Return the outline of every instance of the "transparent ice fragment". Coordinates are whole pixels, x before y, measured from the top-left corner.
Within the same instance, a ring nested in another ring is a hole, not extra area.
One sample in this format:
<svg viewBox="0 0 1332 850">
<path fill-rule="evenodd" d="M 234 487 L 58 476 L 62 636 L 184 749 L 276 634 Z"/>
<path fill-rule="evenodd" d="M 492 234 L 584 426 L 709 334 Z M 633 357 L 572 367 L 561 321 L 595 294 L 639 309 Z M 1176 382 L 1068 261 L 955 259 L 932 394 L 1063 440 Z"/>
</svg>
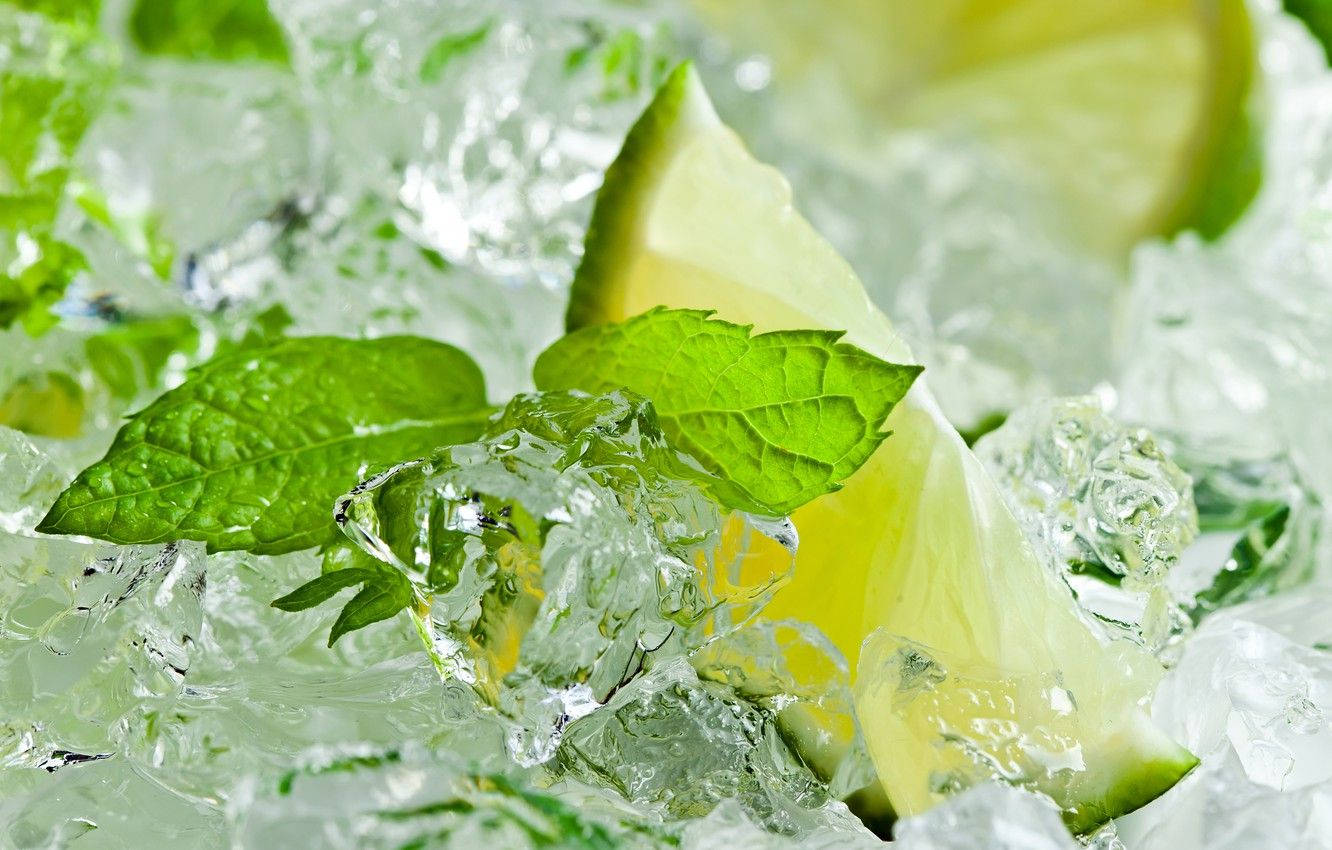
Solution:
<svg viewBox="0 0 1332 850">
<path fill-rule="evenodd" d="M 65 471 L 43 449 L 38 447 L 31 438 L 21 432 L 5 426 L 0 426 L 0 525 L 0 531 L 10 534 L 29 533 L 64 487 Z"/>
<path fill-rule="evenodd" d="M 1247 605 L 1210 618 L 1186 643 L 1181 659 L 1159 688 L 1153 707 L 1154 716 L 1170 728 L 1179 730 L 1185 744 L 1206 759 L 1226 750 L 1234 751 L 1250 782 L 1286 792 L 1332 780 L 1332 653 L 1301 645 L 1264 626 L 1246 619 L 1251 610 Z"/>
<path fill-rule="evenodd" d="M 883 847 L 884 843 L 872 833 L 840 803 L 831 802 L 819 809 L 807 810 L 801 813 L 809 819 L 796 835 L 783 835 L 766 830 L 754 822 L 737 799 L 728 799 L 721 802 L 705 817 L 684 821 L 679 836 L 682 850 L 787 850 L 870 850 Z"/>
<path fill-rule="evenodd" d="M 480 442 L 443 448 L 427 459 L 404 464 L 361 485 L 338 505 L 338 518 L 347 534 L 370 555 L 403 571 L 430 602 L 430 615 L 422 621 L 437 663 L 450 677 L 467 683 L 516 722 L 510 750 L 524 764 L 549 759 L 567 723 L 595 709 L 641 672 L 649 658 L 668 658 L 704 641 L 707 631 L 743 621 L 784 577 L 756 568 L 760 546 L 775 548 L 788 569 L 792 552 L 752 529 L 740 515 L 727 518 L 692 480 L 661 432 L 650 403 L 629 393 L 592 397 L 574 393 L 519 395 L 494 419 Z"/>
<path fill-rule="evenodd" d="M 981 847 L 991 850 L 1075 850 L 1079 847 L 1063 824 L 1056 806 L 1046 798 L 1001 783 L 987 782 L 969 789 L 923 814 L 900 821 L 894 829 L 893 847 L 902 850 L 970 850 Z"/>
<path fill-rule="evenodd" d="M 974 447 L 1047 564 L 1068 580 L 1083 606 L 1109 623 L 1127 623 L 1131 634 L 1150 646 L 1160 646 L 1171 631 L 1172 607 L 1165 580 L 1199 530 L 1190 477 L 1172 460 L 1148 431 L 1123 426 L 1105 414 L 1094 396 L 1037 401 L 1013 413 L 1001 427 L 981 438 Z"/>
<path fill-rule="evenodd" d="M 1325 614 L 1330 600 L 1327 588 L 1313 586 L 1214 613 L 1183 646 L 1179 661 L 1163 680 L 1153 705 L 1153 719 L 1203 758 L 1200 767 L 1155 803 L 1116 821 L 1126 847 L 1144 850 L 1176 850 L 1182 846 L 1240 850 L 1261 846 L 1325 848 L 1332 846 L 1332 776 L 1329 772 L 1332 660 L 1327 650 L 1332 633 Z"/>
<path fill-rule="evenodd" d="M 201 63 L 167 59 L 140 63 L 114 91 L 112 104 L 91 128 L 79 155 L 80 166 L 105 195 L 112 213 L 122 219 L 155 221 L 161 237 L 176 248 L 178 262 L 264 216 L 288 198 L 310 192 L 316 175 L 307 116 L 296 81 L 281 69 L 258 63 Z"/>
<path fill-rule="evenodd" d="M 829 786 L 830 794 L 841 799 L 878 783 L 856 726 L 847 661 L 823 634 L 807 623 L 788 620 L 779 622 L 759 621 L 718 637 L 697 650 L 690 658 L 701 678 L 729 685 L 745 698 L 774 714 L 784 738 L 796 748 L 801 759 Z"/>
<path fill-rule="evenodd" d="M 1178 441 L 1171 451 L 1194 480 L 1194 493 L 1204 534 L 1186 553 L 1169 580 L 1173 594 L 1181 600 L 1194 623 L 1220 608 L 1297 587 L 1314 576 L 1320 562 L 1320 547 L 1326 548 L 1327 511 L 1287 456 L 1248 458 L 1227 457 L 1209 448 Z"/>
<path fill-rule="evenodd" d="M 802 810 L 817 809 L 829 800 L 825 788 L 791 752 L 783 741 L 772 714 L 738 697 L 729 687 L 700 680 L 685 658 L 675 658 L 658 663 L 649 672 L 619 690 L 607 705 L 567 728 L 556 759 L 557 769 L 582 781 L 608 787 L 636 804 L 670 819 L 703 817 L 724 799 L 736 798 L 747 814 L 770 831 L 793 834 L 800 830 Z"/>
</svg>

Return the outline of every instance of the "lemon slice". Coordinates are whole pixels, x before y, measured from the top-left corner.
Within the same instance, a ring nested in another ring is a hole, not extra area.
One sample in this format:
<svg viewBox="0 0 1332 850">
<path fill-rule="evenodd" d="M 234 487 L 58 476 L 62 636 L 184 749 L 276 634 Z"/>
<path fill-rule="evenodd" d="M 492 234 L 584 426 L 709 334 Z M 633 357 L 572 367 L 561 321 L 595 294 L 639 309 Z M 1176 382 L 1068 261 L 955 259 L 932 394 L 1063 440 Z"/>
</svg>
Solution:
<svg viewBox="0 0 1332 850">
<path fill-rule="evenodd" d="M 1248 130 L 1242 110 L 1255 63 L 1252 36 L 1243 0 L 1116 0 L 1112 2 L 1070 3 L 1059 0 L 850 0 L 773 3 L 762 0 L 694 0 L 705 18 L 743 47 L 770 54 L 779 88 L 792 103 L 790 130 L 857 162 L 872 161 L 889 132 L 912 127 L 971 133 L 991 143 L 1055 192 L 1074 232 L 1089 248 L 1117 253 L 1147 233 L 1167 233 L 1190 224 L 1214 231 L 1239 211 L 1214 209 L 1223 185 L 1230 195 Z M 1245 195 L 1223 199 L 1242 208 L 1257 183 Z"/>
<path fill-rule="evenodd" d="M 893 434 L 843 488 L 795 512 L 800 544 L 795 575 L 765 611 L 772 619 L 797 618 L 817 624 L 855 666 L 866 637 L 868 649 L 858 668 L 857 711 L 882 784 L 899 815 L 919 812 L 958 788 L 996 774 L 1049 794 L 1063 808 L 1072 827 L 1083 829 L 1141 805 L 1170 788 L 1197 760 L 1153 727 L 1139 705 L 1161 672 L 1154 660 L 1130 644 L 1105 644 L 1080 620 L 1068 589 L 1037 561 L 991 480 L 919 380 L 887 420 Z M 911 362 L 911 352 L 885 316 L 873 306 L 852 270 L 793 208 L 789 186 L 778 172 L 752 158 L 738 137 L 720 122 L 694 71 L 686 64 L 673 73 L 630 133 L 600 192 L 571 294 L 569 327 L 626 318 L 658 305 L 715 309 L 727 320 L 752 323 L 760 330 L 818 327 L 848 331 L 848 341 L 889 361 Z"/>
</svg>

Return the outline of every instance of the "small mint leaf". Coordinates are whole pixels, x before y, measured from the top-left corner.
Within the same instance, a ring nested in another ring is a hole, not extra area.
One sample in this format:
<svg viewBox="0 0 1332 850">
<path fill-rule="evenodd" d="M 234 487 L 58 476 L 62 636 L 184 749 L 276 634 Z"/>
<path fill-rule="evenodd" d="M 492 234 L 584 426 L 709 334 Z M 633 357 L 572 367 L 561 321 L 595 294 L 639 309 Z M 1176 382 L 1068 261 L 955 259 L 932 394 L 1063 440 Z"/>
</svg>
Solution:
<svg viewBox="0 0 1332 850">
<path fill-rule="evenodd" d="M 650 398 L 673 445 L 691 454 L 713 477 L 707 482 L 714 497 L 726 507 L 769 515 L 784 515 L 819 496 L 834 490 L 870 457 L 886 435 L 880 428 L 921 370 L 921 366 L 889 364 L 854 346 L 839 342 L 841 332 L 817 330 L 781 331 L 752 335 L 749 327 L 710 318 L 706 311 L 656 309 L 623 322 L 590 327 L 568 334 L 541 354 L 534 367 L 534 381 L 540 390 L 577 389 L 596 394 L 622 387 Z"/>
<path fill-rule="evenodd" d="M 86 535 L 119 543 L 153 543 L 185 539 L 206 541 L 210 551 L 238 549 L 274 555 L 326 543 L 338 537 L 330 506 L 372 467 L 428 453 L 437 446 L 468 441 L 480 434 L 490 413 L 479 368 L 464 352 L 443 343 L 414 337 L 387 337 L 373 340 L 309 337 L 288 339 L 266 348 L 231 351 L 193 370 L 186 381 L 136 413 L 117 434 L 105 457 L 79 474 L 36 528 L 45 533 Z"/>
<path fill-rule="evenodd" d="M 342 610 L 332 627 L 328 641 L 329 648 L 343 635 L 392 617 L 410 606 L 413 600 L 413 591 L 409 580 L 397 570 L 386 569 L 373 572 L 373 576 Z M 337 575 L 336 571 L 327 575 Z"/>
<path fill-rule="evenodd" d="M 325 573 L 301 586 L 290 593 L 270 603 L 272 607 L 289 612 L 302 611 L 322 604 L 346 588 L 374 580 L 379 575 L 377 571 L 361 568 L 348 568 Z"/>
</svg>

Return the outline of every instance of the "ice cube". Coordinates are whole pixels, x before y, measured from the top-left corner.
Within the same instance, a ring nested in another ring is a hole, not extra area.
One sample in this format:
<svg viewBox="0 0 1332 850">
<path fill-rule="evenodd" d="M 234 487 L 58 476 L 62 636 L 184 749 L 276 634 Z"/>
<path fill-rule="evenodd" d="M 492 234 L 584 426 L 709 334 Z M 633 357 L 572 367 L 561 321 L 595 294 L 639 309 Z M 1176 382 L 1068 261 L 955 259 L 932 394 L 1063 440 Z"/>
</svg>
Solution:
<svg viewBox="0 0 1332 850">
<path fill-rule="evenodd" d="M 1079 846 L 1064 826 L 1056 806 L 1046 798 L 1004 784 L 988 782 L 975 786 L 920 815 L 899 821 L 894 830 L 893 848 L 903 850 L 970 850 L 981 847 L 991 850 L 1076 850 Z"/>
<path fill-rule="evenodd" d="M 1250 781 L 1278 790 L 1293 790 L 1332 780 L 1332 656 L 1327 651 L 1300 645 L 1269 628 L 1245 618 L 1262 613 L 1261 602 L 1220 613 L 1207 621 L 1187 642 L 1179 662 L 1163 682 L 1153 704 L 1153 715 L 1171 731 L 1179 731 L 1181 742 L 1204 758 L 1230 748 L 1236 754 Z"/>
<path fill-rule="evenodd" d="M 1158 801 L 1116 822 L 1126 845 L 1137 850 L 1169 850 L 1181 847 L 1208 847 L 1235 850 L 1257 846 L 1328 847 L 1332 828 L 1332 772 L 1328 769 L 1332 732 L 1328 711 L 1332 709 L 1332 659 L 1325 642 L 1332 634 L 1323 615 L 1329 600 L 1328 589 L 1313 587 L 1231 608 L 1211 615 L 1184 645 L 1180 660 L 1162 682 L 1153 705 L 1153 720 L 1203 758 L 1201 766 Z"/>
<path fill-rule="evenodd" d="M 590 784 L 599 784 L 618 792 L 638 806 L 672 820 L 706 816 L 724 799 L 735 798 L 746 814 L 771 832 L 798 834 L 809 819 L 808 810 L 817 810 L 829 801 L 826 790 L 791 752 L 781 738 L 773 715 L 741 699 L 727 686 L 700 680 L 685 658 L 673 658 L 657 664 L 648 673 L 618 690 L 603 708 L 569 725 L 557 754 L 556 769 Z"/>
<path fill-rule="evenodd" d="M 1108 416 L 1094 396 L 1036 401 L 1012 414 L 1002 426 L 979 440 L 975 448 L 1047 564 L 1072 584 L 1082 605 L 1109 623 L 1130 623 L 1132 636 L 1155 648 L 1163 644 L 1172 626 L 1172 601 L 1166 586 L 1168 574 L 1199 530 L 1191 480 L 1146 430 L 1123 426 Z"/>
<path fill-rule="evenodd" d="M 26 435 L 9 427 L 0 426 L 0 524 L 0 530 L 10 535 L 29 533 L 64 487 L 66 475 L 60 464 Z"/>
<path fill-rule="evenodd" d="M 747 699 L 773 713 L 786 741 L 796 748 L 801 759 L 826 783 L 833 797 L 842 799 L 860 791 L 872 794 L 878 783 L 856 723 L 846 659 L 819 630 L 806 622 L 789 620 L 755 622 L 713 639 L 691 655 L 692 662 L 703 679 L 727 684 Z"/>
<path fill-rule="evenodd" d="M 727 799 L 718 804 L 707 816 L 683 822 L 680 832 L 680 847 L 684 850 L 734 850 L 739 847 L 748 850 L 867 850 L 885 847 L 884 843 L 868 830 L 839 803 L 831 802 L 820 808 L 807 812 L 811 821 L 794 836 L 774 833 L 764 829 L 753 821 L 740 803 L 733 799 Z"/>
</svg>

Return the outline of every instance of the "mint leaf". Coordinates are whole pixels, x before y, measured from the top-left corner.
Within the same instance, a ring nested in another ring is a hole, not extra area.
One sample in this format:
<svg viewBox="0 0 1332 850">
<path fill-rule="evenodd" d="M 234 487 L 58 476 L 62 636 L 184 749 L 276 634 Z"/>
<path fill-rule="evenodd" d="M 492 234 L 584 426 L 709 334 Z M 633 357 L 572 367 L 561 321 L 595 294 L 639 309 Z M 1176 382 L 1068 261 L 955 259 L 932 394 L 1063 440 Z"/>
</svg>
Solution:
<svg viewBox="0 0 1332 850">
<path fill-rule="evenodd" d="M 439 445 L 468 441 L 480 433 L 489 414 L 481 371 L 465 353 L 449 345 L 416 337 L 389 337 L 371 340 L 312 337 L 286 340 L 264 349 L 249 349 L 223 354 L 191 372 L 187 380 L 140 411 L 119 431 L 105 457 L 80 473 L 38 526 L 39 532 L 87 535 L 120 543 L 151 543 L 182 539 L 205 540 L 210 550 L 241 549 L 263 554 L 283 553 L 324 543 L 337 537 L 330 506 L 372 467 L 424 454 Z"/>
<path fill-rule="evenodd" d="M 341 636 L 394 616 L 409 606 L 413 599 L 412 587 L 406 576 L 396 570 L 387 569 L 375 573 L 375 578 L 366 582 L 362 588 L 342 610 L 332 626 L 327 646 L 331 647 Z"/>
<path fill-rule="evenodd" d="M 751 336 L 751 328 L 711 318 L 707 311 L 655 309 L 621 323 L 589 327 L 567 335 L 542 353 L 534 366 L 534 380 L 541 390 L 577 389 L 598 394 L 621 386 L 651 399 L 674 446 L 691 454 L 713 477 L 707 482 L 714 497 L 726 507 L 770 515 L 785 515 L 822 494 L 833 491 L 867 459 L 887 435 L 879 429 L 921 370 L 921 366 L 889 364 L 838 340 L 841 332 L 814 330 L 779 331 Z"/>
<path fill-rule="evenodd" d="M 362 568 L 347 568 L 324 573 L 288 594 L 272 602 L 270 606 L 286 612 L 296 612 L 308 609 L 322 604 L 344 589 L 373 580 L 377 577 L 377 570 Z"/>
<path fill-rule="evenodd" d="M 379 563 L 358 552 L 355 562 L 369 565 L 334 570 L 323 574 L 271 603 L 272 607 L 289 612 L 305 610 L 324 603 L 340 592 L 355 585 L 362 585 L 362 589 L 347 603 L 333 624 L 328 641 L 330 647 L 343 635 L 394 616 L 411 605 L 415 596 L 408 578 L 397 570 Z"/>
</svg>

